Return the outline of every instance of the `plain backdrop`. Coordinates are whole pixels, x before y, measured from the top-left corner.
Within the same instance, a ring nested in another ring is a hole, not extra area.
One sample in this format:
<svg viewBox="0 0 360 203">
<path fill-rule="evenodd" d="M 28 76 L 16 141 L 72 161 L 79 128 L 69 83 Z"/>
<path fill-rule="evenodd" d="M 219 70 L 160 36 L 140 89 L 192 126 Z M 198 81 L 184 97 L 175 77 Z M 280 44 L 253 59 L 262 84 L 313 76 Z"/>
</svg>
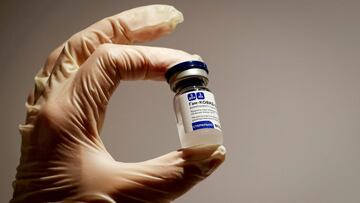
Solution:
<svg viewBox="0 0 360 203">
<path fill-rule="evenodd" d="M 360 1 L 283 0 L 213 1 L 140 1 L 136 0 L 112 1 L 69 0 L 63 1 L 36 0 L 30 1 L 0 0 L 0 87 L 1 95 L 0 108 L 1 142 L 0 151 L 1 159 L 0 202 L 8 202 L 12 194 L 12 186 L 20 154 L 21 139 L 17 126 L 25 120 L 25 98 L 33 86 L 33 78 L 43 63 L 48 53 L 76 32 L 103 18 L 134 7 L 156 3 L 171 4 L 184 13 L 185 21 L 173 34 L 146 45 L 176 48 L 201 55 L 210 67 L 210 87 L 216 95 L 227 149 L 227 160 L 213 175 L 175 202 L 179 203 L 192 202 L 217 203 L 221 202 L 238 203 L 360 203 L 360 197 Z M 102 135 L 107 148 L 117 160 L 128 162 L 140 161 L 155 157 L 179 148 L 179 143 L 172 106 L 173 94 L 165 82 L 122 82 L 110 103 Z"/>
</svg>

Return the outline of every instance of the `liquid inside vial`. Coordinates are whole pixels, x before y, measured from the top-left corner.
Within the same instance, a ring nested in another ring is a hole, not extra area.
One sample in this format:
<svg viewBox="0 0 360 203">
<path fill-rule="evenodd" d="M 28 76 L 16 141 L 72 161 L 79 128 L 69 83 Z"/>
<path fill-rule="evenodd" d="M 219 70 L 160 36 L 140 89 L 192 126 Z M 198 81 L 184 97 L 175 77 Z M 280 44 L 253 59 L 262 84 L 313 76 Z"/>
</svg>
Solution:
<svg viewBox="0 0 360 203">
<path fill-rule="evenodd" d="M 217 109 L 213 93 L 206 87 L 208 83 L 208 69 L 206 64 L 202 61 L 186 61 L 175 65 L 168 69 L 165 75 L 165 77 L 170 86 L 171 90 L 175 92 L 176 94 L 174 98 L 174 108 L 176 117 L 179 136 L 182 147 L 188 147 L 196 145 L 215 145 L 213 144 L 221 145 L 223 142 L 223 136 Z"/>
</svg>

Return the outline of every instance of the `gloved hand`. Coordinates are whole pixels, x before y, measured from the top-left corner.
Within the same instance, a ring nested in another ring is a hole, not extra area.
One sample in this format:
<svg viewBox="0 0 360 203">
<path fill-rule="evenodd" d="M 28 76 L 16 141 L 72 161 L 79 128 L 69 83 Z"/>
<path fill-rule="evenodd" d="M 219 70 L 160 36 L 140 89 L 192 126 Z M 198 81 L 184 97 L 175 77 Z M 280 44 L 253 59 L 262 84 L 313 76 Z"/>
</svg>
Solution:
<svg viewBox="0 0 360 203">
<path fill-rule="evenodd" d="M 163 80 L 165 71 L 174 64 L 188 60 L 200 60 L 198 55 L 191 55 L 182 51 L 164 48 L 124 45 L 152 40 L 170 32 L 182 21 L 182 14 L 171 6 L 153 5 L 133 9 L 105 19 L 74 35 L 62 45 L 50 54 L 44 66 L 35 77 L 35 86 L 26 103 L 27 115 L 26 123 L 19 127 L 22 135 L 21 158 L 17 171 L 12 202 L 166 202 L 170 202 L 187 191 L 198 182 L 210 175 L 225 159 L 225 150 L 224 146 L 209 145 L 177 150 L 160 157 L 139 163 L 125 163 L 115 161 L 107 151 L 100 138 L 100 133 L 109 99 L 121 80 Z"/>
</svg>

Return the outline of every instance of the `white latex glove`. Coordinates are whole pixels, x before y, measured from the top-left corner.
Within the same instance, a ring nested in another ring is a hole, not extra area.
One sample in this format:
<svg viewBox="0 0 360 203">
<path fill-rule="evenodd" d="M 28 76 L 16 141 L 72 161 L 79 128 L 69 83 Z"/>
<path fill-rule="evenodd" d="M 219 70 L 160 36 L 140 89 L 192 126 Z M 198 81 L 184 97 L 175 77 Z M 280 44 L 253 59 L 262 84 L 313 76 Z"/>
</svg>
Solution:
<svg viewBox="0 0 360 203">
<path fill-rule="evenodd" d="M 212 173 L 225 159 L 225 150 L 223 146 L 210 145 L 177 150 L 158 158 L 138 163 L 125 163 L 115 161 L 107 151 L 100 138 L 100 133 L 109 99 L 121 80 L 163 80 L 165 71 L 172 65 L 187 60 L 199 60 L 198 56 L 172 49 L 126 45 L 135 42 L 143 42 L 155 39 L 172 31 L 182 20 L 182 14 L 173 7 L 164 5 L 154 5 L 133 9 L 105 19 L 74 35 L 61 46 L 51 53 L 44 66 L 35 78 L 35 89 L 29 96 L 26 104 L 27 110 L 26 124 L 19 126 L 22 135 L 21 158 L 16 177 L 12 202 L 152 202 L 170 202 L 184 193 L 197 183 Z"/>
</svg>

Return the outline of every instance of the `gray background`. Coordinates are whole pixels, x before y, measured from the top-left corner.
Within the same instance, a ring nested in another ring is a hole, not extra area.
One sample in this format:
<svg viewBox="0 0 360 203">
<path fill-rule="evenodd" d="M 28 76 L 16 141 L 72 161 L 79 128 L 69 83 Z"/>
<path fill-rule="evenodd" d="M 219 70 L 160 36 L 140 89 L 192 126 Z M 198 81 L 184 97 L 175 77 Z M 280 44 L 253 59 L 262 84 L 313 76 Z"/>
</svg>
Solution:
<svg viewBox="0 0 360 203">
<path fill-rule="evenodd" d="M 228 151 L 226 162 L 216 173 L 179 199 L 178 203 L 192 202 L 297 203 L 360 203 L 360 54 L 359 1 L 269 1 L 141 1 L 130 0 L 126 1 L 1 1 L 0 8 L 1 51 L 0 55 L 1 127 L 1 159 L 0 202 L 8 202 L 12 192 L 11 184 L 19 158 L 20 136 L 16 126 L 24 121 L 25 113 L 24 103 L 27 93 L 32 89 L 34 76 L 43 63 L 48 53 L 74 33 L 102 18 L 133 7 L 155 3 L 172 4 L 184 13 L 185 21 L 174 34 L 149 44 L 182 49 L 202 56 L 211 68 L 210 88 L 215 92 L 225 136 L 225 145 Z M 139 161 L 158 156 L 179 147 L 172 106 L 172 94 L 166 83 L 146 81 L 142 82 L 123 82 L 114 96 L 109 107 L 103 132 L 103 138 L 109 150 L 116 159 L 123 161 Z"/>
</svg>

